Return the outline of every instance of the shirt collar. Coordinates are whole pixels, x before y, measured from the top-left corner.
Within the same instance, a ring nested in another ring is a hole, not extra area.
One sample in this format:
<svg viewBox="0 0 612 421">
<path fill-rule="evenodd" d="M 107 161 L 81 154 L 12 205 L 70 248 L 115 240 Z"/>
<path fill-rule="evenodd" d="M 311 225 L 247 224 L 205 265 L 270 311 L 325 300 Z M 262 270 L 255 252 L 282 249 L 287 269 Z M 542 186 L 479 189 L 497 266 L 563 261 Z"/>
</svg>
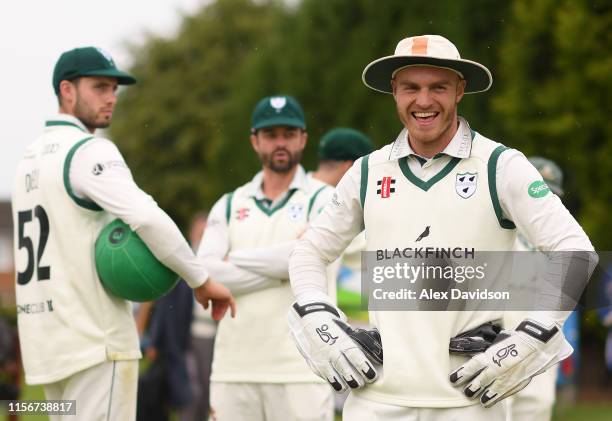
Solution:
<svg viewBox="0 0 612 421">
<path fill-rule="evenodd" d="M 247 192 L 249 196 L 259 200 L 266 199 L 265 195 L 262 188 L 263 178 L 263 171 L 261 171 L 256 174 L 247 187 Z M 307 178 L 304 168 L 299 164 L 296 172 L 289 186 L 288 191 L 297 190 L 299 189 L 306 190 Z"/>
<path fill-rule="evenodd" d="M 460 158 L 465 158 L 470 157 L 472 141 L 472 132 L 467 121 L 463 117 L 458 117 L 459 126 L 457 131 L 445 149 L 433 158 L 443 155 Z M 403 158 L 411 155 L 414 156 L 419 156 L 412 149 L 408 140 L 408 132 L 405 127 L 398 136 L 392 146 L 389 158 L 392 160 Z"/>
<path fill-rule="evenodd" d="M 61 113 L 53 116 L 49 118 L 45 121 L 45 129 L 47 130 L 56 128 L 61 127 L 74 127 L 88 133 L 87 129 L 81 121 L 77 118 L 73 116 L 68 114 Z"/>
</svg>

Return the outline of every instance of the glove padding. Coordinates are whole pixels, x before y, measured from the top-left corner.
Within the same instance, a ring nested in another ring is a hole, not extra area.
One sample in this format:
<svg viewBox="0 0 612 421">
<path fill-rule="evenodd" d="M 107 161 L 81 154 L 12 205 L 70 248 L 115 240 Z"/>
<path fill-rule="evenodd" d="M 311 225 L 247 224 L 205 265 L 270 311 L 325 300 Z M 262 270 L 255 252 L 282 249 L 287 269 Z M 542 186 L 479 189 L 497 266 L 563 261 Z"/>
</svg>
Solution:
<svg viewBox="0 0 612 421">
<path fill-rule="evenodd" d="M 450 339 L 449 344 L 449 351 L 451 354 L 467 356 L 472 356 L 485 351 L 493 344 L 500 333 L 502 329 L 500 325 L 492 322 L 488 322 L 471 330 L 463 332 Z"/>
<path fill-rule="evenodd" d="M 473 357 L 462 366 L 450 374 L 450 381 L 455 386 L 464 386 L 464 394 L 470 398 L 476 398 L 480 396 L 480 401 L 483 406 L 488 408 L 505 398 L 519 391 L 528 385 L 532 378 L 571 355 L 573 349 L 557 326 L 553 322 L 547 326 L 530 319 L 526 319 L 513 331 L 502 331 L 491 346 L 484 352 Z"/>
<path fill-rule="evenodd" d="M 378 376 L 374 364 L 382 361 L 382 348 L 378 331 L 373 332 L 361 330 L 357 332 L 346 323 L 344 315 L 336 308 L 326 303 L 318 302 L 300 306 L 295 302 L 290 310 L 288 316 L 290 330 L 297 347 L 315 374 L 328 381 L 335 391 L 342 392 L 349 388 L 356 389 L 363 387 L 367 383 L 374 382 Z M 367 344 L 366 351 L 362 350 L 358 341 Z M 375 344 L 378 337 L 378 346 Z"/>
</svg>

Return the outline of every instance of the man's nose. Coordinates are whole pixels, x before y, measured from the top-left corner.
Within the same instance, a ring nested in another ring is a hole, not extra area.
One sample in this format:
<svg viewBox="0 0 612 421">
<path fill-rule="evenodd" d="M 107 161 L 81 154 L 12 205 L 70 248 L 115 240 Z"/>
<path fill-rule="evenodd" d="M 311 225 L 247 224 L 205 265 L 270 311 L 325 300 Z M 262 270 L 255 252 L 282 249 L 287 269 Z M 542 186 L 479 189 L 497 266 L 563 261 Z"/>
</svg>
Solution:
<svg viewBox="0 0 612 421">
<path fill-rule="evenodd" d="M 425 108 L 429 107 L 432 103 L 432 99 L 431 92 L 427 89 L 420 89 L 417 95 L 416 101 L 416 105 L 420 107 Z"/>
<path fill-rule="evenodd" d="M 106 102 L 110 105 L 115 105 L 117 101 L 117 92 L 114 90 L 107 94 Z"/>
</svg>

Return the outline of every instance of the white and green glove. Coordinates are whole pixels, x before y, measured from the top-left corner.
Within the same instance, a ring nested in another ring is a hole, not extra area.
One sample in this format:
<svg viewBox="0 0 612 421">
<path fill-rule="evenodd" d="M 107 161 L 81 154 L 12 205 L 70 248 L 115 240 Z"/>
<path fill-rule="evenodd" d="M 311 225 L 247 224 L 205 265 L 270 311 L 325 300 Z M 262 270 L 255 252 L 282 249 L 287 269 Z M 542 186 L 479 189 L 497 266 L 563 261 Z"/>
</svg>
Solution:
<svg viewBox="0 0 612 421">
<path fill-rule="evenodd" d="M 382 364 L 382 348 L 379 334 L 377 330 L 352 329 L 346 322 L 346 318 L 339 309 L 327 303 L 321 302 L 314 302 L 301 306 L 294 302 L 289 312 L 288 318 L 290 330 L 297 347 L 315 373 L 329 383 L 336 392 L 343 392 L 349 388 L 356 389 L 363 387 L 367 383 L 374 382 L 379 376 L 374 364 Z"/>
<path fill-rule="evenodd" d="M 487 350 L 474 356 L 463 365 L 450 374 L 450 381 L 455 386 L 462 386 L 465 395 L 470 398 L 480 397 L 480 401 L 483 406 L 488 408 L 505 398 L 519 391 L 528 385 L 532 378 L 548 369 L 555 364 L 571 355 L 573 349 L 564 336 L 560 328 L 552 321 L 547 323 L 526 319 L 513 331 L 502 331 Z"/>
</svg>

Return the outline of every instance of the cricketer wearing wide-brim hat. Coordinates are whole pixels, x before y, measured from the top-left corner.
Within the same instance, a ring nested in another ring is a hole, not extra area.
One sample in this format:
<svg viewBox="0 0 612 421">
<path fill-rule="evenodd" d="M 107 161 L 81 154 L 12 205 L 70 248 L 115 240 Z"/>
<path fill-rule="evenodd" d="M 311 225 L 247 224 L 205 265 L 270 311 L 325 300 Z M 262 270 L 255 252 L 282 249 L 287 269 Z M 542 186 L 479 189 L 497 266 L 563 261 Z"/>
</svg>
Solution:
<svg viewBox="0 0 612 421">
<path fill-rule="evenodd" d="M 290 262 L 291 282 L 297 301 L 289 312 L 290 325 L 298 346 L 312 367 L 337 390 L 354 389 L 345 405 L 343 415 L 347 420 L 400 419 L 438 420 L 455 419 L 488 420 L 505 419 L 504 404 L 494 405 L 526 385 L 533 376 L 549 368 L 572 352 L 560 329 L 568 313 L 559 311 L 534 312 L 514 330 L 505 331 L 498 342 L 472 358 L 464 355 L 449 355 L 450 338 L 501 319 L 502 311 L 370 311 L 370 323 L 378 328 L 382 341 L 383 366 L 378 365 L 363 346 L 350 339 L 342 315 L 327 297 L 321 275 L 323 265 L 338 256 L 355 235 L 365 228 L 367 251 L 384 256 L 387 251 L 420 249 L 481 251 L 512 250 L 517 227 L 539 248 L 547 250 L 583 250 L 591 260 L 592 245 L 582 229 L 544 182 L 537 171 L 520 152 L 508 148 L 471 129 L 466 120 L 458 116 L 457 107 L 465 93 L 484 91 L 491 86 L 491 73 L 481 64 L 461 58 L 456 47 L 447 39 L 438 35 L 421 35 L 400 40 L 394 54 L 371 62 L 363 71 L 363 81 L 370 88 L 392 94 L 404 128 L 393 142 L 357 161 L 338 184 L 334 197 L 304 235 L 294 250 Z M 328 336 L 320 337 L 323 325 Z"/>
</svg>

